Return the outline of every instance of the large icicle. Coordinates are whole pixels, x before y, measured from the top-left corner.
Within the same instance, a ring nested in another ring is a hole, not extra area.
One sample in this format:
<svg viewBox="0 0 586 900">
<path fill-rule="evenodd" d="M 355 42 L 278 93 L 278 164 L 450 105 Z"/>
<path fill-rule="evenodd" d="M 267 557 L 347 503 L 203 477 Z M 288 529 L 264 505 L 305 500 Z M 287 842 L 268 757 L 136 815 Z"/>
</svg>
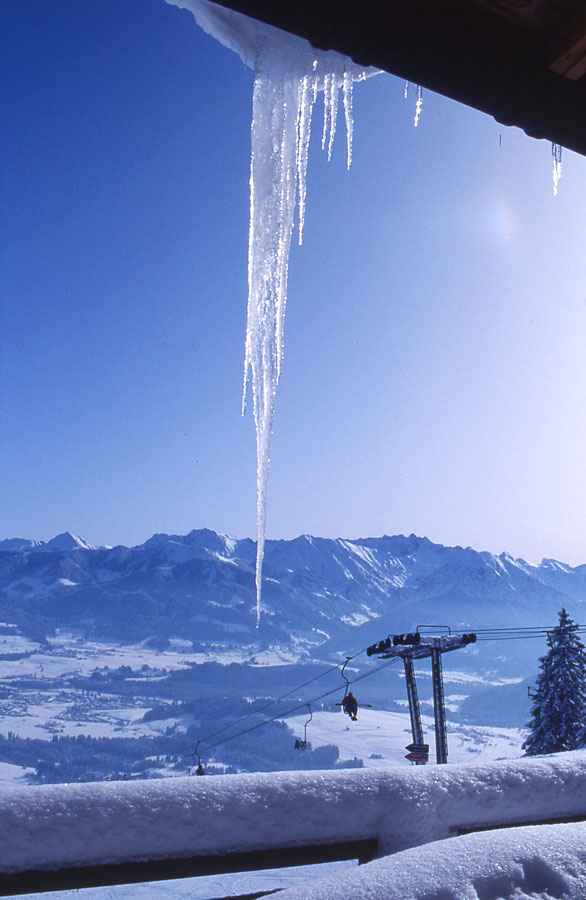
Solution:
<svg viewBox="0 0 586 900">
<path fill-rule="evenodd" d="M 350 162 L 352 131 L 352 73 L 346 60 L 337 54 L 315 51 L 300 53 L 298 39 L 286 40 L 280 36 L 278 44 L 268 41 L 260 46 L 255 69 L 251 137 L 252 147 L 250 184 L 249 289 L 243 400 L 244 409 L 247 386 L 251 383 L 257 443 L 257 555 L 256 564 L 257 626 L 260 621 L 262 578 L 266 524 L 267 491 L 276 391 L 282 368 L 284 321 L 287 297 L 288 263 L 296 204 L 299 200 L 299 244 L 302 240 L 306 201 L 306 176 L 313 107 L 319 89 L 324 92 L 324 119 L 322 146 L 330 158 L 336 128 L 339 92 L 342 88 L 347 129 L 348 166 Z"/>
<path fill-rule="evenodd" d="M 305 203 L 305 172 L 311 104 L 307 97 L 308 85 L 304 79 L 273 77 L 279 70 L 279 54 L 269 45 L 259 57 L 255 75 L 251 137 L 250 210 L 248 278 L 249 288 L 243 395 L 244 410 L 248 379 L 251 381 L 257 446 L 257 503 L 256 616 L 259 624 L 265 534 L 267 489 L 276 391 L 281 372 L 283 349 L 283 331 L 287 292 L 288 262 L 298 184 L 298 169 L 304 173 L 299 182 Z"/>
<path fill-rule="evenodd" d="M 330 159 L 336 130 L 339 93 L 342 89 L 347 135 L 347 159 L 350 166 L 352 146 L 352 85 L 378 70 L 364 71 L 340 54 L 315 50 L 305 41 L 205 0 L 167 0 L 170 4 L 191 10 L 202 28 L 239 54 L 245 63 L 255 69 L 251 134 L 250 213 L 248 266 L 248 309 L 244 367 L 243 412 L 245 408 L 247 388 L 251 386 L 257 445 L 257 498 L 256 619 L 260 622 L 262 573 L 266 527 L 266 504 L 276 391 L 282 368 L 284 321 L 287 296 L 288 262 L 296 206 L 299 202 L 299 244 L 302 242 L 306 203 L 306 176 L 313 109 L 319 90 L 324 94 L 324 118 L 322 144 Z"/>
</svg>

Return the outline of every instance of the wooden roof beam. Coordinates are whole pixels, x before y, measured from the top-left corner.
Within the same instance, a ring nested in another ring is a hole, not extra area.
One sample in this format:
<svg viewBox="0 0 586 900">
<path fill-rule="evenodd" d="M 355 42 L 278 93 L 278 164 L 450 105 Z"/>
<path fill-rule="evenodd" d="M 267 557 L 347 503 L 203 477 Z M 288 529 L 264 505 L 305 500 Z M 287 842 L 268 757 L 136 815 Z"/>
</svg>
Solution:
<svg viewBox="0 0 586 900">
<path fill-rule="evenodd" d="M 572 19 L 568 19 L 569 2 L 563 2 L 564 16 L 549 23 L 545 33 L 527 28 L 492 11 L 489 5 L 504 0 L 488 0 L 487 5 L 467 0 L 277 0 L 213 0 L 215 2 L 302 37 L 321 49 L 334 49 L 354 59 L 359 65 L 373 66 L 489 114 L 502 124 L 518 126 L 532 137 L 547 139 L 586 156 L 586 78 L 580 77 L 586 69 L 586 0 L 572 7 Z"/>
<path fill-rule="evenodd" d="M 550 69 L 554 72 L 574 81 L 578 80 L 586 74 L 586 9 L 582 9 L 556 36 L 549 46 L 547 55 Z"/>
</svg>

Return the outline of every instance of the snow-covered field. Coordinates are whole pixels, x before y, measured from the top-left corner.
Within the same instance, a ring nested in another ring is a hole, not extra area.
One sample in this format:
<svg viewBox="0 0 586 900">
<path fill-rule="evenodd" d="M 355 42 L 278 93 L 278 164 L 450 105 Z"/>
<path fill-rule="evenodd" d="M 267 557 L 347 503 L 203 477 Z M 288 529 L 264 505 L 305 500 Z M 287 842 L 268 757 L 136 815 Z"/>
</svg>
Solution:
<svg viewBox="0 0 586 900">
<path fill-rule="evenodd" d="M 174 725 L 183 731 L 196 721 L 192 716 L 174 717 L 148 722 L 140 721 L 150 707 L 138 702 L 121 706 L 117 696 L 100 695 L 102 709 L 96 708 L 89 699 L 87 709 L 76 703 L 77 693 L 65 689 L 37 704 L 28 702 L 22 710 L 0 716 L 0 734 L 11 733 L 23 738 L 51 739 L 52 735 L 69 736 L 85 735 L 90 737 L 129 738 L 160 735 Z M 362 757 L 365 767 L 395 766 L 402 761 L 406 747 L 412 740 L 408 713 L 362 709 L 357 722 L 351 722 L 343 713 L 315 712 L 306 736 L 314 748 L 328 744 L 338 745 L 341 758 Z M 448 721 L 449 760 L 455 762 L 489 761 L 522 756 L 521 746 L 524 736 L 520 729 L 473 726 Z M 286 723 L 296 737 L 303 737 L 303 727 L 307 714 L 287 718 Z M 434 753 L 433 718 L 421 716 L 432 758 Z M 4 780 L 3 771 L 0 766 L 0 781 Z"/>
<path fill-rule="evenodd" d="M 586 896 L 586 823 L 548 826 L 544 825 L 472 834 L 431 843 L 371 862 L 359 868 L 284 891 L 278 895 L 283 900 L 409 900 L 563 900 L 583 900 Z"/>
<path fill-rule="evenodd" d="M 335 744 L 339 749 L 341 759 L 360 757 L 367 768 L 393 767 L 401 763 L 412 765 L 405 757 L 406 747 L 412 740 L 409 715 L 381 710 L 359 709 L 358 721 L 353 722 L 342 712 L 315 712 L 307 728 L 307 739 L 313 748 L 327 744 Z M 484 762 L 519 757 L 523 754 L 521 747 L 524 737 L 521 729 L 463 725 L 447 721 L 449 761 L 455 763 Z M 422 715 L 422 722 L 430 750 L 430 762 L 435 761 L 434 724 L 433 719 Z M 308 719 L 308 714 L 287 718 L 287 724 L 297 737 L 304 738 L 304 724 Z"/>
<path fill-rule="evenodd" d="M 101 695 L 100 700 L 104 708 L 96 708 L 90 697 L 85 705 L 78 702 L 78 692 L 65 689 L 54 695 L 43 697 L 42 702 L 28 703 L 22 711 L 4 715 L 0 718 L 0 732 L 5 735 L 9 733 L 22 738 L 50 740 L 52 736 L 73 737 L 80 735 L 96 738 L 132 738 L 162 735 L 170 727 L 185 729 L 196 721 L 193 716 L 174 717 L 146 723 L 140 721 L 150 708 L 137 701 L 120 706 L 120 697 Z M 0 782 L 3 773 L 0 769 Z"/>
<path fill-rule="evenodd" d="M 281 666 L 297 662 L 298 657 L 294 652 L 274 647 L 261 652 L 256 646 L 236 648 L 221 644 L 210 645 L 201 652 L 195 652 L 191 641 L 172 639 L 165 648 L 153 647 L 148 643 L 124 643 L 86 640 L 78 635 L 62 632 L 40 643 L 28 639 L 9 623 L 3 623 L 0 638 L 0 737 L 50 741 L 55 737 L 122 738 L 129 739 L 162 736 L 171 729 L 181 733 L 200 721 L 191 714 L 174 714 L 144 722 L 143 717 L 155 705 L 166 702 L 164 691 L 157 690 L 173 673 L 192 672 L 194 666 L 213 663 L 225 670 L 228 683 L 230 678 L 229 666 L 233 664 L 254 665 L 259 668 L 274 665 Z M 0 784 L 26 779 L 33 769 L 7 763 L 0 765 Z M 120 680 L 127 686 L 125 691 L 112 690 L 116 674 L 125 668 Z M 88 687 L 88 679 L 98 672 L 104 679 Z M 232 689 L 237 699 L 239 690 L 236 683 Z"/>
<path fill-rule="evenodd" d="M 27 775 L 34 770 L 27 768 L 4 762 L 0 762 L 0 784 L 13 784 L 25 780 Z"/>
<path fill-rule="evenodd" d="M 129 644 L 98 642 L 65 633 L 48 639 L 45 647 L 16 633 L 0 635 L 0 679 L 31 677 L 60 677 L 73 674 L 88 675 L 96 669 L 105 667 L 116 668 L 126 665 L 138 671 L 143 666 L 154 666 L 167 671 L 180 669 L 192 663 L 199 664 L 214 662 L 225 666 L 235 663 L 249 663 L 253 656 L 255 665 L 265 666 L 295 664 L 299 658 L 298 653 L 278 647 L 260 650 L 253 646 L 233 647 L 211 644 L 204 651 L 195 649 L 190 641 L 171 640 L 169 648 L 155 650 L 146 644 L 137 643 Z"/>
</svg>

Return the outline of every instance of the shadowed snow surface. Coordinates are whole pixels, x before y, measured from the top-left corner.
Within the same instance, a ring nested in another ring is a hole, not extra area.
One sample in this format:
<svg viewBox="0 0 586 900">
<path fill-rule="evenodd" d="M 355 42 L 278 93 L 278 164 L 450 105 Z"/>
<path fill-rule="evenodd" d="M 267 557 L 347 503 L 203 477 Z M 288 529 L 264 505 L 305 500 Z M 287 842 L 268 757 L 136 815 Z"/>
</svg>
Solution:
<svg viewBox="0 0 586 900">
<path fill-rule="evenodd" d="M 282 900 L 402 900 L 530 900 L 584 900 L 586 896 L 586 824 L 576 824 L 532 826 L 466 835 L 407 850 L 337 875 L 278 893 Z"/>
</svg>

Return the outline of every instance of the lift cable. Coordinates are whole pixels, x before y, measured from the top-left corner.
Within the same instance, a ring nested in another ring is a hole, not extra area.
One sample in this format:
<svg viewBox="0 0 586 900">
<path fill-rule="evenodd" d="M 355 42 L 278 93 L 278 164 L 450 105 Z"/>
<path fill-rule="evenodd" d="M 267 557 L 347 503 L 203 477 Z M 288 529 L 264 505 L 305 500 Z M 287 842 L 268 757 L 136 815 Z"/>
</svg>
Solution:
<svg viewBox="0 0 586 900">
<path fill-rule="evenodd" d="M 491 633 L 485 634 L 481 632 L 475 632 L 478 640 L 505 640 L 511 638 L 529 639 L 532 638 L 544 638 L 549 632 L 545 631 L 527 632 L 520 631 L 516 632 L 504 631 L 500 633 Z"/>
<path fill-rule="evenodd" d="M 366 651 L 366 647 L 347 657 L 344 664 L 334 664 L 324 671 L 310 679 L 292 688 L 278 697 L 271 700 L 253 710 L 249 711 L 232 722 L 212 732 L 198 742 L 206 744 L 210 739 L 236 726 L 240 723 L 255 716 L 266 709 L 320 679 L 335 670 L 344 670 L 349 661 L 350 661 Z M 191 743 L 188 748 L 181 752 L 182 755 L 192 748 Z"/>
<path fill-rule="evenodd" d="M 502 640 L 524 640 L 532 638 L 541 638 L 554 632 L 557 626 L 547 628 L 535 627 L 501 628 L 503 629 L 478 629 L 474 632 L 477 637 L 477 641 Z M 586 626 L 578 626 L 572 629 L 572 633 L 582 634 L 586 634 Z"/>
<path fill-rule="evenodd" d="M 516 626 L 496 628 L 472 629 L 477 635 L 482 634 L 482 635 L 491 634 L 498 636 L 504 633 L 547 633 L 555 631 L 560 626 L 553 626 Z M 572 626 L 571 630 L 582 632 L 586 631 L 586 626 L 580 625 Z"/>
<path fill-rule="evenodd" d="M 208 749 L 212 749 L 240 736 L 246 734 L 274 721 L 280 720 L 305 707 L 305 706 L 314 704 L 323 699 L 335 693 L 339 693 L 340 688 L 336 687 L 307 702 L 301 703 L 268 719 L 254 725 L 234 735 L 225 738 L 212 744 L 208 745 Z M 391 659 L 380 666 L 365 673 L 350 681 L 351 684 L 370 676 L 392 664 L 396 663 L 398 659 Z"/>
<path fill-rule="evenodd" d="M 207 749 L 210 750 L 251 732 L 263 726 L 278 720 L 281 720 L 295 712 L 309 705 L 312 705 L 325 698 L 335 693 L 339 693 L 340 687 L 338 686 L 312 699 L 299 704 L 268 719 L 264 720 L 249 727 L 212 744 L 207 744 Z M 399 658 L 394 658 L 381 665 L 351 680 L 349 684 L 353 684 L 380 671 L 397 662 Z M 205 743 L 204 740 L 199 743 Z"/>
<path fill-rule="evenodd" d="M 339 665 L 333 665 L 328 669 L 314 677 L 284 693 L 279 697 L 272 699 L 254 710 L 246 713 L 227 725 L 207 735 L 207 736 L 200 741 L 207 744 L 208 740 L 224 732 L 237 725 L 241 722 L 256 715 L 272 705 L 280 701 L 290 695 L 316 681 L 333 671 L 340 668 Z"/>
</svg>

